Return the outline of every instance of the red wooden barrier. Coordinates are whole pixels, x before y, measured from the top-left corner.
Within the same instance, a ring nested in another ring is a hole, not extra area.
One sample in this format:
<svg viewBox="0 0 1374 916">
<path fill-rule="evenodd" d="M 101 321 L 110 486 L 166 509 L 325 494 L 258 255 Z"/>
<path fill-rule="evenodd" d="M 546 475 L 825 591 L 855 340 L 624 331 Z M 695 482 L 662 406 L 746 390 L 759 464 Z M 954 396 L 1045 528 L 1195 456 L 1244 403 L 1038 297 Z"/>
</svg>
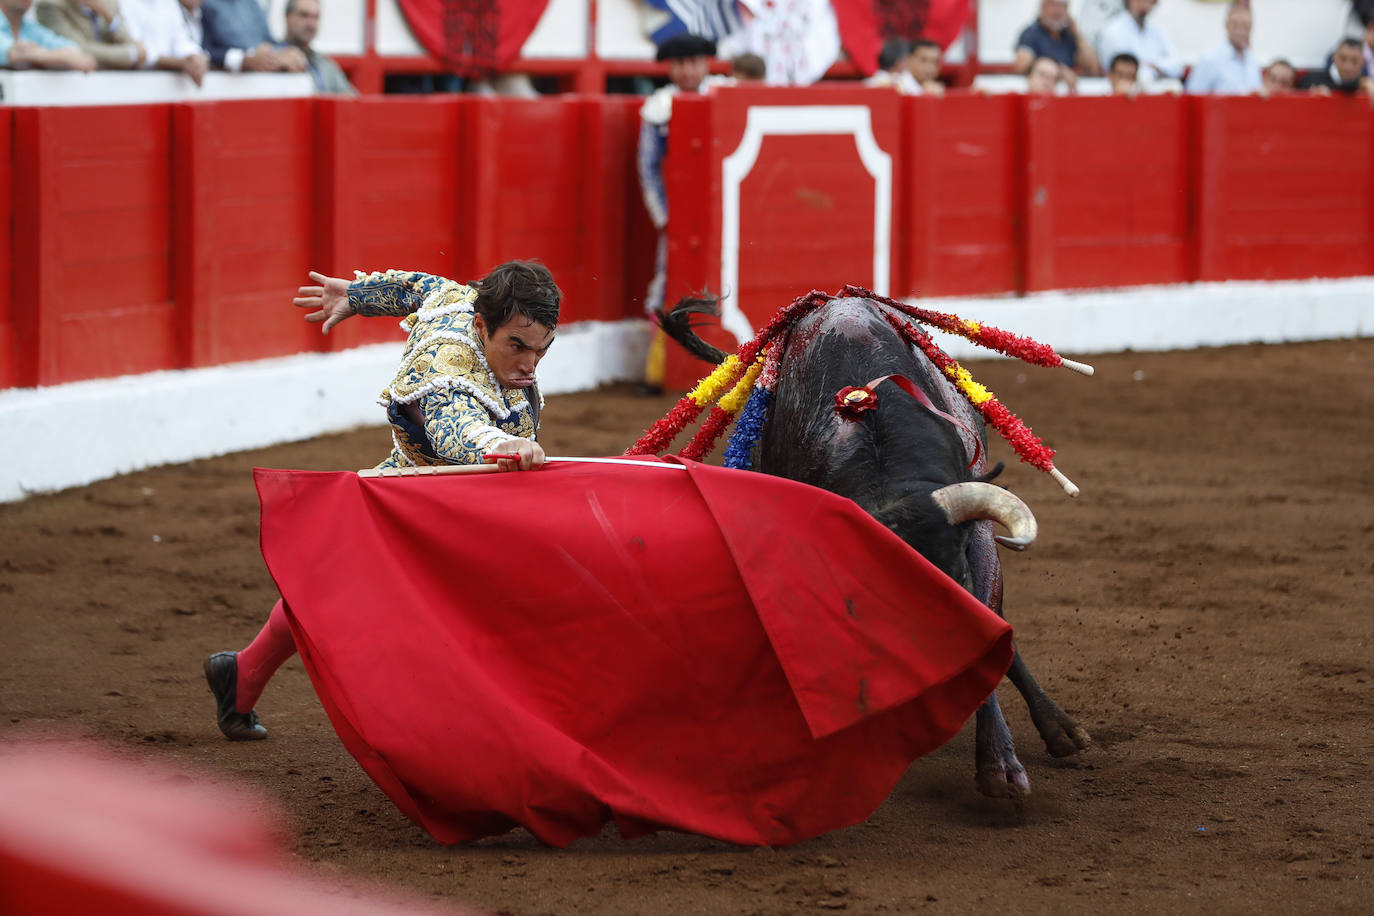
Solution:
<svg viewBox="0 0 1374 916">
<path fill-rule="evenodd" d="M 1374 273 L 1374 118 L 1367 100 L 1356 98 L 1314 98 L 1233 99 L 1197 98 L 1199 181 L 1199 280 L 1276 279 L 1354 276 Z"/>
<path fill-rule="evenodd" d="M 923 296 L 994 294 L 1021 287 L 1023 270 L 1021 234 L 1022 172 L 1020 149 L 1021 101 L 1016 97 L 951 93 L 946 98 L 918 97 L 906 100 L 904 126 L 906 193 L 897 206 L 904 230 L 893 258 L 902 266 L 900 292 Z"/>
<path fill-rule="evenodd" d="M 12 300 L 13 275 L 11 269 L 11 226 L 12 222 L 11 201 L 11 138 L 12 110 L 0 107 L 0 390 L 17 385 L 17 343 L 13 325 Z"/>
<path fill-rule="evenodd" d="M 20 108 L 14 110 L 13 157 L 13 309 L 18 347 L 18 383 L 40 385 L 163 369 L 177 364 L 169 259 L 171 217 L 171 128 L 170 105 L 100 108 Z"/>
<path fill-rule="evenodd" d="M 461 176 L 460 189 L 464 217 L 460 233 L 468 273 L 475 277 L 499 263 L 512 259 L 537 257 L 550 269 L 564 292 L 563 323 L 601 316 L 593 277 L 604 260 L 603 220 L 589 219 L 589 214 L 605 214 L 603 164 L 592 160 L 595 145 L 583 141 L 587 106 L 575 97 L 520 100 L 474 97 L 465 99 L 464 139 L 474 153 L 472 164 Z"/>
<path fill-rule="evenodd" d="M 641 203 L 634 163 L 640 98 L 564 96 L 529 101 L 460 97 L 287 100 L 102 108 L 0 109 L 0 274 L 0 387 L 43 384 L 269 356 L 400 337 L 393 321 L 350 322 L 324 339 L 287 302 L 311 266 L 346 277 L 354 269 L 406 267 L 472 280 L 503 259 L 538 256 L 565 288 L 564 322 L 640 316 L 657 240 Z M 899 295 L 956 295 L 1204 280 L 1374 275 L 1374 113 L 1360 100 L 1291 98 L 1034 99 L 959 95 L 915 99 L 850 87 L 782 91 L 742 87 L 676 100 L 666 173 L 670 202 L 668 301 L 695 289 L 725 290 L 743 334 L 799 293 L 855 281 Z M 671 350 L 669 383 L 686 385 L 705 368 Z M 712 341 L 733 350 L 734 337 L 717 330 Z"/>
<path fill-rule="evenodd" d="M 1175 283 L 1192 280 L 1190 217 L 1191 191 L 1190 160 L 1191 133 L 1186 99 L 1157 96 L 1128 99 L 1023 97 L 1017 100 L 1025 107 L 1025 250 L 1027 291 Z"/>
<path fill-rule="evenodd" d="M 311 263 L 327 274 L 352 279 L 354 270 L 411 269 L 467 280 L 478 279 L 459 246 L 460 225 L 470 217 L 470 202 L 459 193 L 459 175 L 471 164 L 473 153 L 460 132 L 460 100 L 454 96 L 407 98 L 320 99 L 316 103 L 318 133 L 316 169 L 316 245 Z M 379 319 L 347 321 L 326 338 L 330 349 L 342 349 L 364 343 L 404 338 L 396 321 Z"/>
<path fill-rule="evenodd" d="M 201 366 L 290 354 L 315 347 L 318 331 L 305 325 L 289 304 L 291 290 L 303 280 L 312 254 L 312 155 L 314 148 L 312 105 L 308 98 L 177 105 L 173 117 L 177 147 L 173 165 L 176 234 L 171 268 L 174 274 L 181 350 L 176 366 Z"/>
<path fill-rule="evenodd" d="M 740 310 L 746 322 L 735 321 L 737 335 L 756 330 L 779 308 L 812 288 L 834 289 L 848 282 L 868 285 L 880 292 L 893 292 L 892 238 L 898 226 L 893 208 L 902 159 L 901 97 L 889 91 L 833 87 L 822 91 L 743 88 L 721 90 L 709 98 L 675 99 L 668 166 L 670 228 L 669 301 L 690 289 L 710 288 L 726 293 L 724 326 L 731 327 L 730 309 Z M 668 384 L 686 385 L 702 372 L 699 361 L 686 362 L 670 350 Z"/>
<path fill-rule="evenodd" d="M 643 203 L 637 168 L 638 135 L 640 126 L 639 111 L 644 99 L 636 96 L 605 96 L 605 105 L 619 108 L 618 118 L 624 125 L 628 145 L 617 153 L 617 169 L 624 196 L 621 216 L 624 221 L 623 263 L 621 267 L 625 289 L 620 317 L 643 317 L 644 301 L 654 270 L 658 234 Z M 612 312 L 616 311 L 613 301 L 607 305 Z"/>
</svg>

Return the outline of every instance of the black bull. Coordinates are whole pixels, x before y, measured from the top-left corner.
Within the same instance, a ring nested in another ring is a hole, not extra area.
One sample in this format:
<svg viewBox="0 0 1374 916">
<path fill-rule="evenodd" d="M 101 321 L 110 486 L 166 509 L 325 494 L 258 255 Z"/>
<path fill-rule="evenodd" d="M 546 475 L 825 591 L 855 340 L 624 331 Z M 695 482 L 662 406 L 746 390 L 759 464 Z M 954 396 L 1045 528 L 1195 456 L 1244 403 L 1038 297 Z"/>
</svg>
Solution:
<svg viewBox="0 0 1374 916">
<path fill-rule="evenodd" d="M 760 471 L 808 483 L 850 498 L 996 612 L 1002 614 L 1003 578 L 991 518 L 1010 526 L 1013 537 L 996 539 L 1021 549 L 1034 538 L 1034 518 L 1019 500 L 988 482 L 1001 468 L 987 472 L 986 437 L 980 416 L 924 354 L 909 346 L 879 313 L 886 306 L 868 299 L 837 299 L 799 320 L 788 337 L 773 401 L 754 466 Z M 1029 782 L 994 692 L 978 710 L 976 730 L 977 786 L 985 796 L 1019 798 L 1029 792 Z M 1088 734 L 1038 685 L 1017 651 L 1007 675 L 1026 701 L 1033 721 L 1052 756 L 1069 756 L 1088 745 Z M 890 382 L 877 386 L 878 407 L 849 420 L 835 412 L 835 393 L 888 375 L 905 376 L 958 424 L 936 414 Z M 664 331 L 694 354 L 718 363 L 727 355 L 701 340 L 688 324 L 695 315 L 715 310 L 715 301 L 687 299 L 661 316 Z M 976 436 L 981 446 L 977 462 L 969 466 Z"/>
</svg>

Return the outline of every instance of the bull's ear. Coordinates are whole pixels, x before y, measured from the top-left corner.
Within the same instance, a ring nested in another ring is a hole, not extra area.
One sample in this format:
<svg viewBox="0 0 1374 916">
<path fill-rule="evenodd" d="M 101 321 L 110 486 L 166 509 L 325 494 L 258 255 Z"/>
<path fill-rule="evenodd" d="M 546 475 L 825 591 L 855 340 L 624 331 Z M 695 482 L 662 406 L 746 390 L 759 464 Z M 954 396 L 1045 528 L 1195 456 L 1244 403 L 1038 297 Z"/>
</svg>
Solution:
<svg viewBox="0 0 1374 916">
<path fill-rule="evenodd" d="M 1002 473 L 1005 468 L 1005 463 L 999 460 L 992 468 L 976 479 L 982 482 L 990 482 L 997 478 Z"/>
</svg>

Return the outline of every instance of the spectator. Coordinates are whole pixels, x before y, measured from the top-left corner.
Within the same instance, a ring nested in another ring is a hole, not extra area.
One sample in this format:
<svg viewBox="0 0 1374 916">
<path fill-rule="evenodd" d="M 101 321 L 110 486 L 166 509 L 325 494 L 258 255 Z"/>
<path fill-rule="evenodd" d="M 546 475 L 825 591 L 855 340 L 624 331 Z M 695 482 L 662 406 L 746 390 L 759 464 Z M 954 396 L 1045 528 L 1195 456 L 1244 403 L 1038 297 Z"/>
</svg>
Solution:
<svg viewBox="0 0 1374 916">
<path fill-rule="evenodd" d="M 1320 94 L 1329 94 L 1336 92 L 1348 95 L 1367 93 L 1374 99 L 1374 79 L 1364 75 L 1364 61 L 1361 42 L 1357 39 L 1344 39 L 1336 49 L 1331 66 L 1326 70 L 1309 73 L 1301 82 L 1301 88 Z"/>
<path fill-rule="evenodd" d="M 1193 67 L 1186 82 L 1187 92 L 1191 94 L 1250 94 L 1262 89 L 1261 68 L 1250 47 L 1252 20 L 1251 10 L 1233 2 L 1228 9 L 1225 22 L 1226 40 L 1203 55 Z"/>
<path fill-rule="evenodd" d="M 667 64 L 669 84 L 656 90 L 640 107 L 641 121 L 637 153 L 637 169 L 645 206 L 658 233 L 654 272 L 644 298 L 645 311 L 650 320 L 655 320 L 657 311 L 664 305 L 668 249 L 666 232 L 669 216 L 663 165 L 669 141 L 670 125 L 674 97 L 679 94 L 688 95 L 702 92 L 728 78 L 711 76 L 709 72 L 711 60 L 716 54 L 716 43 L 705 38 L 689 34 L 679 34 L 659 45 L 656 59 Z M 660 329 L 653 334 L 646 360 L 642 393 L 661 394 L 665 369 L 667 337 Z"/>
<path fill-rule="evenodd" d="M 356 95 L 357 91 L 335 62 L 313 50 L 310 45 L 318 33 L 320 12 L 320 0 L 287 0 L 285 12 L 286 44 L 299 50 L 305 59 L 307 72 L 311 75 L 317 92 L 323 94 Z"/>
<path fill-rule="evenodd" d="M 894 88 L 902 94 L 920 94 L 922 90 L 909 70 L 908 60 L 912 52 L 911 44 L 905 39 L 893 36 L 885 41 L 879 54 L 878 63 L 879 71 L 864 81 L 866 86 Z"/>
<path fill-rule="evenodd" d="M 129 34 L 144 46 L 147 53 L 144 68 L 183 72 L 199 87 L 209 66 L 208 57 L 194 39 L 183 6 L 176 0 L 123 0 L 121 7 Z"/>
<path fill-rule="evenodd" d="M 1060 64 L 1060 75 L 1072 91 L 1076 85 L 1078 72 L 1093 74 L 1099 73 L 1099 65 L 1094 52 L 1080 37 L 1076 24 L 1069 14 L 1067 0 L 1042 0 L 1038 19 L 1023 30 L 1018 40 L 1012 70 L 1016 73 L 1028 73 L 1036 58 L 1045 56 Z"/>
<path fill-rule="evenodd" d="M 205 48 L 204 33 L 204 21 L 202 11 L 202 0 L 178 0 L 182 15 L 187 27 L 188 34 L 198 47 Z"/>
<path fill-rule="evenodd" d="M 760 55 L 752 53 L 746 53 L 735 56 L 732 60 L 732 77 L 738 81 L 744 82 L 765 80 L 766 74 L 766 62 Z"/>
<path fill-rule="evenodd" d="M 1283 59 L 1278 59 L 1271 63 L 1267 70 L 1263 74 L 1263 94 L 1268 95 L 1290 92 L 1294 90 L 1296 79 L 1296 72 L 1291 63 Z"/>
<path fill-rule="evenodd" d="M 1108 78 L 1112 95 L 1135 97 L 1139 91 L 1138 77 L 1139 69 L 1139 61 L 1132 55 L 1128 53 L 1120 53 L 1113 58 L 1108 73 Z"/>
<path fill-rule="evenodd" d="M 1061 65 L 1055 60 L 1048 57 L 1040 57 L 1035 59 L 1031 65 L 1027 74 L 1027 95 L 1054 95 L 1061 76 Z"/>
<path fill-rule="evenodd" d="M 919 94 L 944 95 L 945 87 L 939 80 L 942 52 L 941 46 L 937 42 L 927 39 L 917 39 L 912 46 L 913 50 L 907 59 L 908 69 L 918 88 Z"/>
<path fill-rule="evenodd" d="M 276 71 L 303 72 L 307 69 L 304 55 L 295 47 L 278 48 L 270 33 L 264 11 L 255 0 L 207 0 L 199 5 L 204 34 L 202 44 L 214 65 L 233 72 L 248 71 Z M 191 5 L 182 0 L 189 10 Z"/>
<path fill-rule="evenodd" d="M 1180 79 L 1184 66 L 1161 27 L 1146 21 L 1157 0 L 1125 0 L 1125 8 L 1104 24 L 1099 41 L 1099 60 L 1113 60 L 1120 53 L 1131 53 L 1141 64 L 1141 76 L 1146 82 L 1159 78 Z"/>
<path fill-rule="evenodd" d="M 38 22 L 60 35 L 73 41 L 84 51 L 96 59 L 98 67 L 102 69 L 133 69 L 143 65 L 147 56 L 144 47 L 132 38 L 127 29 L 117 0 L 37 0 L 36 11 Z"/>
<path fill-rule="evenodd" d="M 97 62 L 74 42 L 61 36 L 35 21 L 23 18 L 34 0 L 0 0 L 0 55 L 0 67 L 15 69 L 35 68 L 40 69 L 93 71 Z"/>
</svg>

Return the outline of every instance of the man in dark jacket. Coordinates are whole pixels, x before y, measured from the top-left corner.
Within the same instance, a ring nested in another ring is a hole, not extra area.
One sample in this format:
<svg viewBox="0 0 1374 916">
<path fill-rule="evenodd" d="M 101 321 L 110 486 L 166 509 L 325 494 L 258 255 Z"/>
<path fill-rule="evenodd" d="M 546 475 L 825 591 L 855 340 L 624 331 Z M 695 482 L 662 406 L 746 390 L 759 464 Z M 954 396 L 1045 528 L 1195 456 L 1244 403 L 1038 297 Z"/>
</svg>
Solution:
<svg viewBox="0 0 1374 916">
<path fill-rule="evenodd" d="M 264 11 L 255 0 L 204 0 L 201 9 L 204 33 L 203 44 L 214 66 L 233 72 L 248 71 L 266 71 L 305 72 L 307 67 L 305 56 L 295 47 L 278 48 L 270 32 Z"/>
<path fill-rule="evenodd" d="M 1314 71 L 1303 78 L 1299 87 L 1321 94 L 1340 93 L 1348 95 L 1363 93 L 1374 99 L 1374 78 L 1364 75 L 1364 60 L 1362 44 L 1358 39 L 1344 39 L 1336 49 L 1330 67 L 1324 71 Z"/>
</svg>

